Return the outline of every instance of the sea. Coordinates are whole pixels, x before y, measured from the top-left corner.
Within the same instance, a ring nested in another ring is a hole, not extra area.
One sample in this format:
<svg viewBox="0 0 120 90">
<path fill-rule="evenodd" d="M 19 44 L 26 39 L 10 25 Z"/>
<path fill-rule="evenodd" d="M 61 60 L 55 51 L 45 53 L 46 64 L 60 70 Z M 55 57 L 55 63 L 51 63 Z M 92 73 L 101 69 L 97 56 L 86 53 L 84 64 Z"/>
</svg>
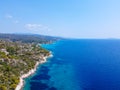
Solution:
<svg viewBox="0 0 120 90">
<path fill-rule="evenodd" d="M 60 40 L 51 44 L 42 44 L 41 46 L 46 49 L 51 51 L 53 55 L 53 57 L 48 58 L 46 63 L 43 64 L 38 66 L 37 71 L 31 76 L 25 79 L 25 85 L 23 89 L 24 90 L 120 90 L 120 40 L 118 39 L 68 39 L 64 40 Z"/>
</svg>

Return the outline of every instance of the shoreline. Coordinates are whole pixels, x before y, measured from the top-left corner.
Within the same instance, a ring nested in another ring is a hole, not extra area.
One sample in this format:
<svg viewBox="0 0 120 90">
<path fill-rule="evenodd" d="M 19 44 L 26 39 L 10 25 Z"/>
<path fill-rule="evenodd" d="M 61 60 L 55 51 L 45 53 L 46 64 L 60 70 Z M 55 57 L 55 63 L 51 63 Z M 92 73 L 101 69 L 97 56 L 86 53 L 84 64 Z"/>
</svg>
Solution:
<svg viewBox="0 0 120 90">
<path fill-rule="evenodd" d="M 22 89 L 24 85 L 24 79 L 30 76 L 36 72 L 37 68 L 39 65 L 44 63 L 47 62 L 47 58 L 52 57 L 53 56 L 51 52 L 50 51 L 50 55 L 48 56 L 46 56 L 42 58 L 44 60 L 37 61 L 33 69 L 29 70 L 28 73 L 24 74 L 21 76 L 20 75 L 20 80 L 18 84 L 15 89 L 16 90 L 22 90 Z"/>
</svg>

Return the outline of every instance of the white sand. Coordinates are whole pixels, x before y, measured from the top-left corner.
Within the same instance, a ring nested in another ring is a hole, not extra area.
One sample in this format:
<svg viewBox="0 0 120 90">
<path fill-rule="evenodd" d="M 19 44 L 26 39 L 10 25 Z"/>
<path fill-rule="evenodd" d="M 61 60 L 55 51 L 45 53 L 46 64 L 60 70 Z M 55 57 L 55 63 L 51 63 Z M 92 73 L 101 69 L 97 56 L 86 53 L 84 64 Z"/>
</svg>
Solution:
<svg viewBox="0 0 120 90">
<path fill-rule="evenodd" d="M 15 90 L 21 90 L 24 85 L 24 80 L 23 79 L 28 77 L 34 73 L 35 73 L 36 70 L 38 65 L 46 62 L 46 60 L 48 57 L 52 57 L 52 54 L 49 55 L 51 56 L 45 57 L 42 58 L 44 59 L 38 62 L 37 61 L 35 67 L 28 72 L 29 73 L 24 74 L 21 76 L 20 77 L 20 81 Z"/>
</svg>

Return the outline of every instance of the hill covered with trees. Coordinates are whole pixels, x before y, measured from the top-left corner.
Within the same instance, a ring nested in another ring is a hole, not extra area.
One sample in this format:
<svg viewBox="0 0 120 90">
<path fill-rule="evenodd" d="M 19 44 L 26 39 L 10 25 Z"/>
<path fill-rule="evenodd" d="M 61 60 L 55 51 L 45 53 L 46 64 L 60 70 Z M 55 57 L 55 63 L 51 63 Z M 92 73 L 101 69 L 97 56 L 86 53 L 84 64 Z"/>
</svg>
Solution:
<svg viewBox="0 0 120 90">
<path fill-rule="evenodd" d="M 34 43 L 32 42 L 37 43 L 50 43 L 57 40 L 61 39 L 63 38 L 57 37 L 47 36 L 35 34 L 10 34 L 0 33 L 0 38 L 3 39 L 8 39 L 14 42 L 16 41 L 20 41 L 24 43 Z"/>
<path fill-rule="evenodd" d="M 19 78 L 21 75 L 26 73 L 34 67 L 37 61 L 39 61 L 43 60 L 43 57 L 51 55 L 50 54 L 50 52 L 48 50 L 44 49 L 37 44 L 40 43 L 50 43 L 54 41 L 58 40 L 58 38 L 46 37 L 30 35 L 26 36 L 27 35 L 4 34 L 0 34 L 0 90 L 15 90 L 15 89 L 19 82 Z"/>
</svg>

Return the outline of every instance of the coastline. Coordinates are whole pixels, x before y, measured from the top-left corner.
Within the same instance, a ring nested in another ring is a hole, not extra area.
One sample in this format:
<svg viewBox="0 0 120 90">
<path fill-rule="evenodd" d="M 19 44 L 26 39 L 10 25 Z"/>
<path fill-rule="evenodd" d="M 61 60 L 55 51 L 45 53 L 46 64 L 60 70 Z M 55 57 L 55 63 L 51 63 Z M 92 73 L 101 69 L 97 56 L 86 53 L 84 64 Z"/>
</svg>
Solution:
<svg viewBox="0 0 120 90">
<path fill-rule="evenodd" d="M 29 72 L 25 74 L 24 73 L 21 77 L 20 75 L 20 81 L 18 85 L 16 86 L 15 90 L 22 90 L 22 89 L 24 85 L 24 79 L 30 76 L 35 73 L 36 70 L 38 66 L 39 65 L 44 63 L 47 62 L 47 58 L 52 57 L 53 56 L 51 52 L 50 51 L 50 55 L 48 56 L 46 56 L 41 59 L 44 59 L 37 62 L 36 63 L 33 69 L 29 70 Z"/>
</svg>

